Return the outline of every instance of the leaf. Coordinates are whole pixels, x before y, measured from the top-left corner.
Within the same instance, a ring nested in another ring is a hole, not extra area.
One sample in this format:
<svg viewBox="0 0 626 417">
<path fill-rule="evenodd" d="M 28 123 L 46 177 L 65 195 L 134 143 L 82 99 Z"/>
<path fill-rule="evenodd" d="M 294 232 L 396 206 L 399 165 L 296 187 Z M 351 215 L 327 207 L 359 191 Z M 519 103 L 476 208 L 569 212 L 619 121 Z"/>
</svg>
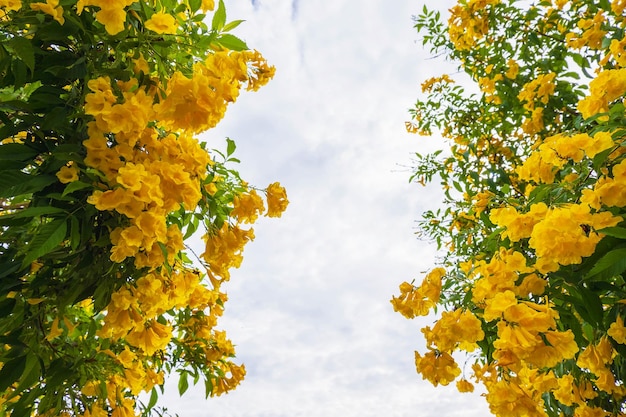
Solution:
<svg viewBox="0 0 626 417">
<path fill-rule="evenodd" d="M 24 371 L 26 363 L 26 356 L 21 356 L 4 363 L 2 369 L 0 369 L 0 392 L 5 392 L 5 390 L 15 382 L 18 381 Z"/>
<path fill-rule="evenodd" d="M 147 406 L 147 410 L 151 410 L 156 404 L 158 399 L 158 393 L 156 389 L 156 387 L 153 387 L 149 401 L 149 402 Z"/>
<path fill-rule="evenodd" d="M 92 187 L 92 185 L 90 184 L 79 181 L 73 181 L 68 184 L 65 188 L 62 194 L 64 196 L 65 196 L 74 192 L 85 188 Z"/>
<path fill-rule="evenodd" d="M 27 357 L 23 374 L 20 382 L 17 388 L 17 392 L 23 391 L 31 387 L 38 381 L 41 374 L 41 368 L 39 358 L 35 355 L 31 353 Z"/>
<path fill-rule="evenodd" d="M 228 32 L 239 26 L 239 25 L 245 21 L 246 20 L 235 20 L 228 23 L 223 27 L 222 31 L 224 32 Z"/>
<path fill-rule="evenodd" d="M 47 254 L 57 248 L 66 237 L 67 229 L 67 223 L 65 219 L 57 219 L 42 226 L 29 244 L 27 250 L 26 255 L 21 266 L 25 267 L 37 259 Z"/>
<path fill-rule="evenodd" d="M 18 171 L 0 171 L 0 198 L 8 198 L 18 196 L 18 195 L 29 194 L 40 191 L 47 186 L 57 181 L 57 177 L 50 175 L 31 175 Z"/>
<path fill-rule="evenodd" d="M 39 207 L 28 207 L 17 212 L 11 214 L 3 215 L 2 218 L 21 218 L 36 217 L 44 215 L 54 214 L 65 213 L 65 210 L 57 207 L 45 206 Z"/>
<path fill-rule="evenodd" d="M 189 388 L 188 377 L 188 373 L 184 371 L 183 370 L 180 374 L 178 385 L 179 394 L 182 396 L 187 390 Z"/>
<path fill-rule="evenodd" d="M 614 237 L 616 237 L 622 239 L 626 239 L 626 228 L 618 227 L 609 227 L 607 228 L 601 229 L 597 231 L 599 233 Z"/>
<path fill-rule="evenodd" d="M 218 32 L 221 31 L 225 24 L 226 20 L 226 12 L 224 4 L 222 0 L 219 0 L 218 8 L 215 12 L 213 17 L 211 26 L 213 30 Z"/>
<path fill-rule="evenodd" d="M 244 41 L 233 35 L 229 34 L 222 34 L 217 38 L 216 42 L 221 46 L 234 51 L 240 51 L 249 49 L 247 45 Z"/>
<path fill-rule="evenodd" d="M 228 138 L 226 138 L 227 144 L 227 156 L 229 156 L 233 154 L 236 148 L 236 144 L 235 143 L 232 139 Z"/>
<path fill-rule="evenodd" d="M 18 58 L 29 68 L 32 74 L 34 72 L 35 62 L 34 49 L 31 42 L 27 39 L 23 37 L 19 37 L 15 36 L 9 40 L 9 44 Z"/>
<path fill-rule="evenodd" d="M 74 251 L 77 250 L 80 245 L 81 240 L 81 236 L 79 220 L 76 216 L 72 216 L 70 223 L 71 228 L 70 233 L 70 246 Z"/>
<path fill-rule="evenodd" d="M 190 11 L 195 14 L 200 8 L 202 4 L 202 0 L 189 0 L 189 3 Z"/>
<path fill-rule="evenodd" d="M 38 153 L 37 151 L 23 144 L 15 143 L 8 143 L 0 146 L 0 161 L 26 161 L 35 157 Z"/>
<path fill-rule="evenodd" d="M 626 270 L 626 248 L 619 248 L 611 251 L 607 253 L 598 260 L 592 268 L 585 276 L 586 279 L 597 275 L 601 273 L 605 277 L 611 277 L 622 274 Z"/>
<path fill-rule="evenodd" d="M 213 385 L 212 381 L 210 377 L 206 377 L 205 381 L 205 398 L 209 398 L 210 395 L 211 397 L 213 390 Z"/>
</svg>

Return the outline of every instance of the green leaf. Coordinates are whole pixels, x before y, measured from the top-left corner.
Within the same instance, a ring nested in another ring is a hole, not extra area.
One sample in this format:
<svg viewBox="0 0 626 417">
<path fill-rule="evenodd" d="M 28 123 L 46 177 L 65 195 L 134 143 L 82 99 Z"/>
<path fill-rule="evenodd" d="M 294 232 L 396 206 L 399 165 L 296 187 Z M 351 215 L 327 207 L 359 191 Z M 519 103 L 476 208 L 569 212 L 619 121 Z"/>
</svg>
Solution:
<svg viewBox="0 0 626 417">
<path fill-rule="evenodd" d="M 227 156 L 229 156 L 233 154 L 236 148 L 236 144 L 235 143 L 232 139 L 228 138 L 226 138 L 227 144 Z"/>
<path fill-rule="evenodd" d="M 245 21 L 246 20 L 237 20 L 230 22 L 225 25 L 222 30 L 224 32 L 228 32 L 239 26 L 239 25 Z"/>
<path fill-rule="evenodd" d="M 58 207 L 44 206 L 38 207 L 28 207 L 11 214 L 4 215 L 2 218 L 29 218 L 53 214 L 65 213 L 66 211 Z"/>
<path fill-rule="evenodd" d="M 209 398 L 211 395 L 213 391 L 213 385 L 212 381 L 210 377 L 206 377 L 205 381 L 205 398 Z"/>
<path fill-rule="evenodd" d="M 216 42 L 223 47 L 235 51 L 240 51 L 249 49 L 247 45 L 244 41 L 233 35 L 229 34 L 222 34 L 217 38 Z"/>
<path fill-rule="evenodd" d="M 589 278 L 597 275 L 601 273 L 605 277 L 611 277 L 622 274 L 626 269 L 626 248 L 621 248 L 610 251 L 600 258 L 586 275 L 585 278 Z"/>
<path fill-rule="evenodd" d="M 147 410 L 151 410 L 156 404 L 158 399 L 158 393 L 156 389 L 156 387 L 153 387 L 149 401 L 149 402 L 147 406 Z"/>
<path fill-rule="evenodd" d="M 202 4 L 202 0 L 189 0 L 189 6 L 191 10 L 191 12 L 195 14 L 200 8 Z"/>
<path fill-rule="evenodd" d="M 87 188 L 93 186 L 90 184 L 79 181 L 73 181 L 68 184 L 65 188 L 62 194 L 64 196 L 65 196 L 79 190 Z"/>
<path fill-rule="evenodd" d="M 183 370 L 180 374 L 178 385 L 179 394 L 182 396 L 187 390 L 189 388 L 188 377 L 188 373 L 184 371 Z"/>
<path fill-rule="evenodd" d="M 81 239 L 80 224 L 78 218 L 72 215 L 70 223 L 70 246 L 73 250 L 77 250 L 80 245 Z"/>
<path fill-rule="evenodd" d="M 29 244 L 27 250 L 22 266 L 28 265 L 35 260 L 49 253 L 59 246 L 66 236 L 67 230 L 67 223 L 65 219 L 57 219 L 42 226 Z"/>
<path fill-rule="evenodd" d="M 609 227 L 596 231 L 599 233 L 614 237 L 616 237 L 622 239 L 626 239 L 626 228 L 618 227 Z"/>
<path fill-rule="evenodd" d="M 47 186 L 57 181 L 56 176 L 46 175 L 31 175 L 18 171 L 0 171 L 0 198 L 8 198 L 26 194 L 30 194 L 41 190 Z"/>
<path fill-rule="evenodd" d="M 0 392 L 3 392 L 10 386 L 15 382 L 18 381 L 24 371 L 26 363 L 26 356 L 21 356 L 4 363 L 0 372 Z"/>
<path fill-rule="evenodd" d="M 226 13 L 225 6 L 222 0 L 219 0 L 218 8 L 215 12 L 213 17 L 211 26 L 213 30 L 218 32 L 221 31 L 225 24 L 226 20 Z"/>
<path fill-rule="evenodd" d="M 34 50 L 31 41 L 23 37 L 19 37 L 15 36 L 9 40 L 9 44 L 18 58 L 23 62 L 32 73 L 34 72 L 35 61 Z"/>
<path fill-rule="evenodd" d="M 38 153 L 37 151 L 23 144 L 15 143 L 9 143 L 7 144 L 0 145 L 0 161 L 25 161 L 34 158 Z"/>
<path fill-rule="evenodd" d="M 31 353 L 26 358 L 26 362 L 24 372 L 16 391 L 20 392 L 27 389 L 31 387 L 38 381 L 41 374 L 41 368 L 39 358 L 35 355 Z"/>
</svg>

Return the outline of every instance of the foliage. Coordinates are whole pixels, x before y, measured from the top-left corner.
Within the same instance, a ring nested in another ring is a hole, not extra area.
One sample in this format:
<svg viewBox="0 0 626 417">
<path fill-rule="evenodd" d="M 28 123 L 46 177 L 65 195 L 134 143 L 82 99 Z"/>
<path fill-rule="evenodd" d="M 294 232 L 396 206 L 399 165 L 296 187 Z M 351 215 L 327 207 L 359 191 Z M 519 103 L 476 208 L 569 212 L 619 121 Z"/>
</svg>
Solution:
<svg viewBox="0 0 626 417">
<path fill-rule="evenodd" d="M 233 362 L 234 346 L 216 326 L 226 300 L 220 284 L 229 279 L 229 269 L 240 265 L 244 245 L 255 237 L 249 225 L 261 214 L 277 218 L 288 205 L 284 189 L 276 182 L 260 193 L 246 184 L 233 167 L 235 143 L 228 138 L 225 152 L 211 151 L 195 136 L 216 125 L 242 88 L 255 91 L 273 76 L 274 70 L 257 51 L 249 50 L 244 42 L 229 32 L 242 22 L 226 20 L 225 4 L 206 0 L 49 0 L 45 2 L 0 0 L 0 415 L 127 416 L 161 414 L 155 407 L 166 374 L 179 374 L 179 393 L 203 379 L 207 395 L 219 395 L 234 388 L 245 375 L 245 368 Z M 196 261 L 207 273 L 196 269 L 184 242 L 197 231 L 203 232 L 206 249 Z M 152 393 L 147 405 L 136 401 L 141 392 Z"/>
<path fill-rule="evenodd" d="M 420 233 L 434 239 L 445 252 L 440 266 L 429 273 L 420 286 L 402 283 L 399 296 L 392 298 L 393 307 L 408 318 L 427 314 L 435 305 L 444 309 L 433 326 L 423 328 L 428 352 L 416 354 L 416 370 L 435 385 L 455 382 L 461 392 L 473 391 L 475 383 L 483 383 L 490 409 L 496 416 L 598 416 L 623 415 L 626 409 L 626 282 L 626 164 L 624 95 L 626 91 L 625 1 L 543 0 L 532 4 L 510 0 L 461 0 L 452 9 L 446 25 L 440 14 L 425 7 L 414 23 L 432 53 L 445 55 L 476 83 L 479 93 L 469 93 L 448 74 L 428 80 L 422 85 L 423 97 L 416 102 L 407 130 L 427 135 L 438 130 L 449 142 L 449 150 L 419 157 L 413 180 L 425 183 L 440 179 L 446 195 L 443 210 L 424 213 Z M 465 351 L 467 360 L 462 370 L 454 356 Z"/>
</svg>

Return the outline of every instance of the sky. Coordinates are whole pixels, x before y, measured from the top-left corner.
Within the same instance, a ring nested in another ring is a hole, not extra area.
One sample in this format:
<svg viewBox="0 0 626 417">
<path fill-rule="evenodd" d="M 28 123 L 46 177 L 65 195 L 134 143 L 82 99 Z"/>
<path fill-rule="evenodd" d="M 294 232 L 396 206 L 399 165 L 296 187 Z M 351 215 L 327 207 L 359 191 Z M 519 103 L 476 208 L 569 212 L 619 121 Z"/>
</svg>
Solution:
<svg viewBox="0 0 626 417">
<path fill-rule="evenodd" d="M 223 287 L 230 297 L 219 327 L 227 331 L 237 350 L 237 360 L 246 364 L 247 377 L 233 393 L 204 400 L 204 386 L 192 388 L 180 399 L 175 386 L 169 386 L 162 404 L 182 417 L 480 417 L 490 415 L 481 394 L 461 394 L 452 386 L 434 388 L 415 371 L 414 350 L 425 351 L 421 328 L 431 323 L 433 318 L 409 320 L 394 312 L 389 301 L 403 281 L 421 281 L 424 273 L 436 265 L 436 247 L 414 236 L 421 211 L 436 208 L 442 198 L 437 186 L 425 188 L 408 182 L 413 153 L 431 151 L 443 146 L 439 139 L 407 134 L 403 126 L 426 78 L 453 71 L 455 67 L 430 57 L 423 48 L 410 18 L 421 10 L 423 2 L 395 0 L 226 0 L 228 20 L 247 20 L 234 32 L 277 67 L 275 79 L 256 93 L 243 93 L 219 125 L 202 138 L 217 148 L 225 148 L 225 136 L 236 140 L 240 174 L 251 184 L 262 188 L 277 180 L 287 188 L 290 205 L 281 219 L 262 219 L 255 227 L 256 240 L 246 247 L 242 267 L 231 272 L 231 281 Z M 446 11 L 453 3 L 448 0 L 428 5 Z"/>
</svg>

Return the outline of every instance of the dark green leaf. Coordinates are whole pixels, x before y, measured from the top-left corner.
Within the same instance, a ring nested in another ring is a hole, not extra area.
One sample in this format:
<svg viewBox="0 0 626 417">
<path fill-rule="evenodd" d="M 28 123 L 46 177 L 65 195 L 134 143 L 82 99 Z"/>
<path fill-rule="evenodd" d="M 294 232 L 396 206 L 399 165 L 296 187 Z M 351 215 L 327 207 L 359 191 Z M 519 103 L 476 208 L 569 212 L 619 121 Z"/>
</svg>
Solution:
<svg viewBox="0 0 626 417">
<path fill-rule="evenodd" d="M 31 42 L 27 39 L 23 37 L 17 37 L 17 36 L 10 39 L 9 44 L 18 58 L 26 65 L 29 70 L 33 73 L 35 64 L 34 49 Z"/>
<path fill-rule="evenodd" d="M 26 356 L 20 356 L 5 363 L 0 371 L 0 392 L 4 392 L 7 388 L 17 381 L 18 381 L 24 371 L 26 363 Z"/>
<path fill-rule="evenodd" d="M 0 317 L 6 317 L 12 312 L 14 307 L 15 307 L 16 301 L 15 299 L 11 298 L 7 298 L 4 300 L 0 301 Z"/>
<path fill-rule="evenodd" d="M 4 215 L 3 217 L 18 218 L 29 218 L 53 214 L 65 213 L 65 210 L 57 207 L 45 206 L 39 207 L 28 207 L 11 214 Z"/>
<path fill-rule="evenodd" d="M 590 271 L 586 274 L 585 278 L 589 278 L 602 273 L 603 276 L 608 277 L 619 275 L 626 270 L 626 248 L 621 248 L 610 251 L 597 261 Z"/>
<path fill-rule="evenodd" d="M 66 237 L 67 229 L 67 223 L 65 219 L 57 219 L 42 226 L 29 244 L 27 250 L 22 266 L 28 265 L 35 260 L 42 256 L 43 256 L 57 248 Z"/>
<path fill-rule="evenodd" d="M 73 181 L 66 185 L 66 186 L 62 194 L 64 196 L 68 194 L 70 194 L 76 191 L 90 187 L 93 185 L 79 181 Z"/>
<path fill-rule="evenodd" d="M 55 176 L 47 175 L 29 175 L 25 173 L 17 171 L 0 171 L 0 198 L 8 198 L 20 195 L 29 194 L 39 191 L 58 180 Z"/>
<path fill-rule="evenodd" d="M 9 143 L 7 144 L 0 145 L 0 162 L 9 161 L 25 161 L 34 158 L 38 153 L 37 151 L 31 148 L 26 145 L 17 143 Z"/>
<path fill-rule="evenodd" d="M 78 218 L 72 215 L 70 223 L 71 228 L 70 233 L 70 246 L 73 250 L 77 250 L 80 245 L 81 241 L 80 224 Z"/>
<path fill-rule="evenodd" d="M 41 368 L 39 358 L 35 355 L 31 353 L 27 357 L 24 372 L 17 389 L 18 392 L 22 391 L 31 387 L 38 381 L 41 374 Z"/>
</svg>

